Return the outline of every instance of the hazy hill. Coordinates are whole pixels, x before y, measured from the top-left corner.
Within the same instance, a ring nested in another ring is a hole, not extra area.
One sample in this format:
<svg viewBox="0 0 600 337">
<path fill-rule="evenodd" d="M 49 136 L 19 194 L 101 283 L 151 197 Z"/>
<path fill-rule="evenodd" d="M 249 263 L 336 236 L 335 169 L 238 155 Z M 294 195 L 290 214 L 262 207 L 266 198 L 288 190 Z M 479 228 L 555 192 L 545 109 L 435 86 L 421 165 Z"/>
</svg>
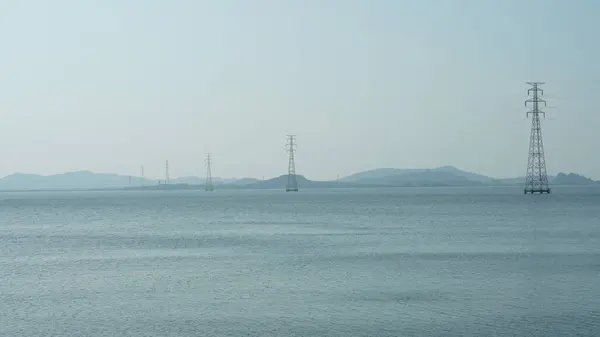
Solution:
<svg viewBox="0 0 600 337">
<path fill-rule="evenodd" d="M 451 173 L 458 176 L 466 178 L 469 180 L 485 184 L 499 184 L 500 182 L 496 179 L 486 176 L 475 173 L 464 171 L 456 168 L 452 166 L 442 166 L 431 171 Z"/>
<path fill-rule="evenodd" d="M 30 174 L 24 174 L 18 173 L 10 175 L 0 179 L 0 190 L 49 190 L 80 189 L 117 188 L 128 186 L 130 183 L 130 177 L 121 175 L 93 173 L 89 171 L 76 171 L 67 173 L 45 176 Z M 131 178 L 131 184 L 141 184 L 142 178 Z M 144 179 L 144 184 L 153 184 L 154 182 Z"/>
<path fill-rule="evenodd" d="M 354 184 L 365 184 L 383 186 L 392 186 L 396 187 L 407 186 L 474 186 L 481 185 L 481 182 L 471 180 L 467 178 L 454 173 L 435 170 L 429 170 L 425 171 L 416 171 L 397 174 L 389 176 L 358 180 Z"/>
<path fill-rule="evenodd" d="M 79 171 L 46 176 L 31 174 L 16 173 L 0 179 L 0 190 L 66 190 L 89 189 L 103 189 L 133 187 L 137 187 L 144 186 L 149 187 L 158 185 L 158 180 L 152 180 L 139 177 L 132 177 L 124 175 L 112 174 L 95 173 L 88 171 Z M 183 184 L 194 185 L 202 185 L 206 182 L 204 178 L 191 176 L 171 179 L 171 185 Z M 212 179 L 215 185 L 227 183 L 234 183 L 238 180 L 232 179 L 224 179 L 216 177 Z M 240 182 L 240 185 L 257 181 L 247 178 Z"/>
<path fill-rule="evenodd" d="M 385 168 L 380 168 L 356 173 L 339 179 L 340 182 L 357 182 L 362 180 L 371 179 L 381 178 L 411 172 L 418 172 L 426 170 L 424 169 L 407 169 Z"/>
<path fill-rule="evenodd" d="M 439 175 L 440 178 L 445 176 L 455 181 L 455 176 L 464 177 L 471 181 L 487 184 L 499 184 L 500 182 L 493 178 L 478 174 L 461 170 L 451 166 L 444 166 L 439 168 L 427 169 L 407 169 L 385 168 L 381 168 L 357 173 L 340 179 L 340 181 L 353 182 L 366 181 L 370 181 L 373 179 L 377 179 L 406 174 L 417 174 L 417 178 L 419 173 L 426 173 L 423 177 L 430 176 L 435 181 L 440 180 L 432 173 L 443 173 Z M 449 173 L 453 175 L 444 175 L 444 173 Z"/>
<path fill-rule="evenodd" d="M 451 166 L 444 166 L 439 168 L 429 169 L 405 169 L 383 168 L 356 173 L 339 180 L 359 184 L 374 184 L 382 186 L 462 186 L 485 185 L 521 185 L 525 183 L 525 177 L 507 178 L 497 179 L 474 173 L 461 170 Z M 593 180 L 574 173 L 567 174 L 561 173 L 555 177 L 550 175 L 548 177 L 550 184 L 557 185 L 583 185 L 600 184 L 600 183 Z"/>
<path fill-rule="evenodd" d="M 463 171 L 451 166 L 444 166 L 439 168 L 429 169 L 404 169 L 384 168 L 360 172 L 341 179 L 341 181 L 351 182 L 359 184 L 372 184 L 388 186 L 470 186 L 484 184 L 500 184 L 499 180 L 479 174 Z"/>
<path fill-rule="evenodd" d="M 333 181 L 312 181 L 307 179 L 301 175 L 296 176 L 299 189 L 308 188 L 326 188 L 349 187 L 354 187 L 354 185 L 346 183 Z M 283 175 L 278 177 L 266 180 L 262 180 L 250 184 L 244 185 L 244 188 L 259 189 L 284 189 L 286 188 L 288 176 L 287 175 Z"/>
<path fill-rule="evenodd" d="M 367 187 L 432 186 L 454 186 L 505 185 L 522 185 L 525 181 L 524 177 L 508 179 L 496 179 L 473 173 L 460 170 L 450 166 L 446 166 L 434 169 L 394 169 L 386 168 L 362 172 L 343 178 L 338 181 L 311 181 L 301 175 L 297 176 L 298 185 L 300 189 L 309 188 Z M 144 186 L 149 189 L 153 187 L 158 187 L 158 181 L 123 175 L 95 173 L 88 171 L 80 171 L 46 176 L 18 173 L 10 175 L 0 179 L 0 190 L 65 190 L 88 189 L 137 188 Z M 252 178 L 230 179 L 212 178 L 216 188 L 235 189 L 284 189 L 287 183 L 287 174 L 267 180 L 259 180 Z M 600 183 L 593 180 L 574 173 L 567 174 L 561 173 L 555 177 L 549 176 L 550 185 L 592 185 Z M 168 189 L 201 189 L 205 182 L 205 178 L 192 176 L 172 179 Z"/>
<path fill-rule="evenodd" d="M 243 186 L 244 186 L 256 183 L 260 181 L 260 180 L 253 178 L 241 178 L 228 183 L 228 185 Z"/>
<path fill-rule="evenodd" d="M 550 183 L 554 185 L 593 185 L 598 183 L 598 182 L 583 176 L 573 173 L 566 174 L 564 173 L 559 173 Z"/>
</svg>

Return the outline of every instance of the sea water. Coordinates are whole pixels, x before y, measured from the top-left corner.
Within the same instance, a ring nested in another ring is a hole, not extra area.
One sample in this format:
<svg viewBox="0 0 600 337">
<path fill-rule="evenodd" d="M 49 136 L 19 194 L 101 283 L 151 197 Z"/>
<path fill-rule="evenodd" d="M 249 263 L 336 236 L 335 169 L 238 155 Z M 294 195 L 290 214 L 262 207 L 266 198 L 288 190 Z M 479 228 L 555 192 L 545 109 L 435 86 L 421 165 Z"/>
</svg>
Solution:
<svg viewBox="0 0 600 337">
<path fill-rule="evenodd" d="M 551 195 L 523 195 L 521 188 L 398 188 L 376 189 L 301 190 L 297 194 L 283 191 L 149 191 L 0 193 L 0 336 L 345 336 L 600 336 L 600 188 L 555 188 Z"/>
</svg>

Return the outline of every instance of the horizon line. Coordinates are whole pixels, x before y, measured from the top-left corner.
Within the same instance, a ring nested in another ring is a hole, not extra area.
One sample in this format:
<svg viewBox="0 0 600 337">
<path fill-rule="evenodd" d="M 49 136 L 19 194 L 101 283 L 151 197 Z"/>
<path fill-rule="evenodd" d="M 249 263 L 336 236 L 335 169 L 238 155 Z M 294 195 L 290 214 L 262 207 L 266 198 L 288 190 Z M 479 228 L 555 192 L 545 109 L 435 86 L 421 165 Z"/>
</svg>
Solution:
<svg viewBox="0 0 600 337">
<path fill-rule="evenodd" d="M 43 177 L 49 177 L 77 173 L 90 173 L 96 175 L 110 175 L 139 180 L 154 181 L 163 181 L 165 177 L 159 178 L 151 178 L 144 176 L 110 172 L 100 172 L 87 169 L 80 170 L 68 171 L 57 173 L 47 174 L 16 172 L 11 173 L 0 177 L 0 180 L 13 175 L 27 175 Z M 397 170 L 436 170 L 442 168 L 453 168 L 465 173 L 477 174 L 487 178 L 497 180 L 516 179 L 525 178 L 525 176 L 501 177 L 495 177 L 469 171 L 463 170 L 451 165 L 444 165 L 433 168 L 404 168 L 382 167 L 355 172 L 338 178 L 332 178 L 319 181 L 334 181 L 348 177 L 357 174 L 379 170 L 384 170 L 388 169 Z M 225 177 L 213 176 L 212 179 L 229 180 L 254 179 L 258 181 L 272 179 L 287 175 L 287 173 L 283 173 L 264 180 L 264 176 L 260 178 L 250 176 L 232 177 Z M 194 178 L 203 179 L 206 177 L 199 175 L 182 175 L 184 176 L 171 177 L 170 180 L 173 180 L 185 178 Z M 559 174 L 576 174 L 589 179 L 596 180 L 587 176 L 574 172 L 566 172 L 560 171 L 555 174 L 548 174 L 551 176 L 555 176 Z M 302 176 L 306 178 L 306 176 L 302 174 L 296 173 L 297 176 Z"/>
</svg>

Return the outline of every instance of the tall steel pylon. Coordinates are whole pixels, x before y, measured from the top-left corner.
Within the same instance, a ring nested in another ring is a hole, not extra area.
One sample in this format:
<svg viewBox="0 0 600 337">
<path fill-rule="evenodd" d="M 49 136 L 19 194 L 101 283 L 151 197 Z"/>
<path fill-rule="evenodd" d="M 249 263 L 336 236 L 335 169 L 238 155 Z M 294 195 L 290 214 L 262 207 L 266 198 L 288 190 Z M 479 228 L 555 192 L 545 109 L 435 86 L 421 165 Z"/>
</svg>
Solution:
<svg viewBox="0 0 600 337">
<path fill-rule="evenodd" d="M 170 184 L 170 180 L 169 167 L 169 162 L 170 161 L 166 160 L 165 169 L 165 184 Z"/>
<path fill-rule="evenodd" d="M 144 167 L 145 166 L 141 165 L 141 177 L 140 182 L 141 186 L 144 186 L 145 184 Z"/>
<path fill-rule="evenodd" d="M 296 149 L 295 135 L 288 135 L 287 138 L 286 150 L 289 154 L 288 171 L 288 176 L 287 181 L 286 192 L 291 192 L 289 191 L 297 192 L 298 190 L 297 178 L 296 177 L 294 156 Z"/>
<path fill-rule="evenodd" d="M 545 116 L 545 112 L 540 109 L 540 103 L 546 107 L 546 101 L 540 98 L 543 94 L 543 90 L 539 87 L 545 82 L 526 82 L 532 87 L 528 90 L 528 94 L 533 96 L 525 102 L 525 106 L 532 105 L 532 109 L 526 113 L 527 116 L 532 115 L 532 121 L 529 150 L 528 162 L 525 186 L 524 191 L 525 194 L 531 194 L 540 193 L 538 194 L 550 193 L 550 189 L 548 181 L 542 136 L 541 129 L 540 114 Z"/>
<path fill-rule="evenodd" d="M 212 159 L 212 155 L 209 153 L 207 153 L 206 162 L 206 174 L 205 191 L 213 191 L 214 189 L 212 178 L 211 167 Z"/>
</svg>

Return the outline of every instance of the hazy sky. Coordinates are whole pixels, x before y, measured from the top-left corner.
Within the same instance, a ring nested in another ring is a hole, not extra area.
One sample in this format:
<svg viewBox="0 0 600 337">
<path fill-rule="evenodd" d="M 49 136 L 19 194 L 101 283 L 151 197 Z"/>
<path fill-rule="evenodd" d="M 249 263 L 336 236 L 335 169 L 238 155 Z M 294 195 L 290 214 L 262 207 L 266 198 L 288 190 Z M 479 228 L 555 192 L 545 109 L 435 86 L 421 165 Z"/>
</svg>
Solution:
<svg viewBox="0 0 600 337">
<path fill-rule="evenodd" d="M 286 173 L 285 135 L 291 133 L 298 135 L 297 171 L 313 179 L 325 179 L 379 167 L 417 168 L 449 165 L 498 177 L 525 175 L 531 119 L 525 119 L 526 81 L 546 81 L 544 88 L 549 105 L 543 131 L 549 173 L 575 171 L 600 180 L 600 116 L 594 100 L 600 91 L 600 1 L 445 0 L 429 1 L 339 0 L 273 1 L 131 0 L 3 0 L 0 6 L 0 177 L 15 172 L 50 174 L 76 170 L 138 174 L 143 163 L 147 177 L 163 177 L 165 159 L 169 159 L 172 176 L 204 175 L 204 154 L 210 150 L 214 157 L 213 175 L 222 177 L 273 176 Z"/>
</svg>

